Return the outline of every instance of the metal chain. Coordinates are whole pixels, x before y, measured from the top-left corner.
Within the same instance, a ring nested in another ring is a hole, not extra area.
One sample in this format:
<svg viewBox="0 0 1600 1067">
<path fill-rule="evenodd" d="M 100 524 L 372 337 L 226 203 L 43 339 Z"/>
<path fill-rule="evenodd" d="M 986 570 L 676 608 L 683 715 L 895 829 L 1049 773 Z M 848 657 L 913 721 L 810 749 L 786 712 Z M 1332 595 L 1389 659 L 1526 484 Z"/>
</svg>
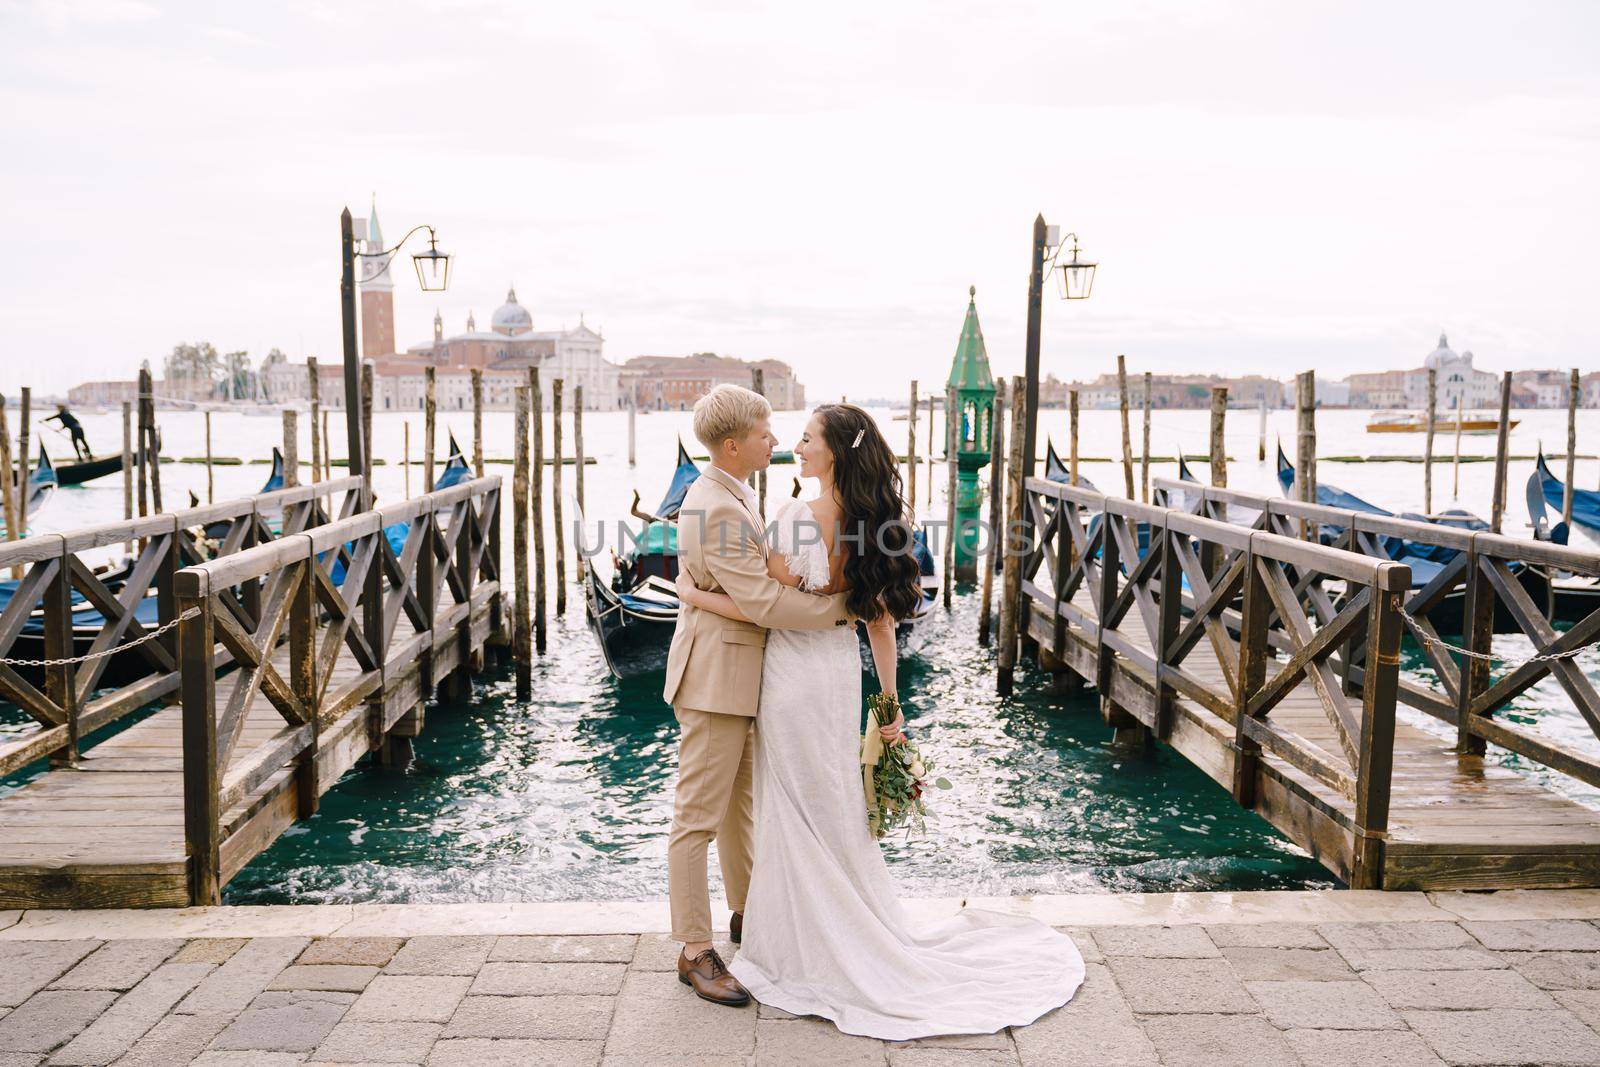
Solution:
<svg viewBox="0 0 1600 1067">
<path fill-rule="evenodd" d="M 1430 644 L 1479 661 L 1510 663 L 1519 662 L 1525 664 L 1545 662 L 1553 662 L 1573 658 L 1593 648 L 1599 641 L 1593 642 L 1562 652 L 1537 654 L 1520 661 L 1515 661 L 1513 657 L 1499 656 L 1493 654 L 1474 651 L 1429 635 L 1420 629 L 1420 622 L 1402 605 L 1400 611 L 1403 617 L 1414 626 L 1413 635 Z"/>
<path fill-rule="evenodd" d="M 170 621 L 136 639 L 122 643 L 115 647 L 99 652 L 66 658 L 52 659 L 24 659 L 0 658 L 0 664 L 13 667 L 34 667 L 45 668 L 77 664 L 116 654 L 148 642 L 157 638 L 174 628 L 182 622 L 201 615 L 201 608 L 189 608 Z"/>
</svg>

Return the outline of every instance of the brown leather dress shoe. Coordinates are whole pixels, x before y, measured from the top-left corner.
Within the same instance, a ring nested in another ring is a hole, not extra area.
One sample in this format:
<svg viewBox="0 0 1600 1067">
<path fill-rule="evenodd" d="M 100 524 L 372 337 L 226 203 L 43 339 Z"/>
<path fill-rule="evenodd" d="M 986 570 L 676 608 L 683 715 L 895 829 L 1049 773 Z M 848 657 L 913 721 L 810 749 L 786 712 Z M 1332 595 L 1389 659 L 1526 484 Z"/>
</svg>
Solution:
<svg viewBox="0 0 1600 1067">
<path fill-rule="evenodd" d="M 743 916 L 742 912 L 732 912 L 730 920 L 730 938 L 733 944 L 740 944 L 742 941 L 742 936 Z"/>
<path fill-rule="evenodd" d="M 751 998 L 748 992 L 728 971 L 725 964 L 714 949 L 707 949 L 692 960 L 686 959 L 680 951 L 677 963 L 679 981 L 691 987 L 699 998 L 718 1004 L 728 1006 L 743 1006 L 749 1003 Z"/>
</svg>

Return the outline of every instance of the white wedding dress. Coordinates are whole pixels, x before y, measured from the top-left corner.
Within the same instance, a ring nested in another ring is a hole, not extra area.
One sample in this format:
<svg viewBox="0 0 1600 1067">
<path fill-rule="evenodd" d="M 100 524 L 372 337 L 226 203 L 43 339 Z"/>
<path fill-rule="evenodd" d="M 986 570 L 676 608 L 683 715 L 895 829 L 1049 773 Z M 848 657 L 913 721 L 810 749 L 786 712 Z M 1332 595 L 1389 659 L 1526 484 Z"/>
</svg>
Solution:
<svg viewBox="0 0 1600 1067">
<path fill-rule="evenodd" d="M 766 647 L 754 766 L 756 857 L 744 915 L 743 942 L 729 969 L 759 1001 L 798 1015 L 827 1017 L 845 1033 L 898 1041 L 943 1034 L 992 1033 L 1007 1026 L 1027 1024 L 1068 1001 L 1084 979 L 1083 959 L 1069 938 L 1031 919 L 972 909 L 921 930 L 908 927 L 878 843 L 869 833 L 859 760 L 862 683 L 861 659 L 855 627 L 810 631 L 772 630 Z M 792 500 L 777 517 L 775 545 L 805 589 L 826 585 L 829 571 L 825 547 L 796 536 L 796 520 L 812 522 L 807 504 Z"/>
</svg>

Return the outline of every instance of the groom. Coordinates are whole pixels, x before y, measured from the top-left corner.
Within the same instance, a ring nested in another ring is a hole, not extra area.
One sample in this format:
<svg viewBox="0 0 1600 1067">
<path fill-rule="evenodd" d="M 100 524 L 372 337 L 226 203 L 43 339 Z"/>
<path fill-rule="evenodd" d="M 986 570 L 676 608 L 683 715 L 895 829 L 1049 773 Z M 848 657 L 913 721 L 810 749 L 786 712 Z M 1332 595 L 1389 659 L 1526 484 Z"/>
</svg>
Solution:
<svg viewBox="0 0 1600 1067">
<path fill-rule="evenodd" d="M 768 468 L 776 440 L 769 429 L 770 405 L 759 393 L 724 384 L 700 399 L 694 407 L 694 434 L 709 451 L 712 463 L 689 488 L 678 519 L 678 563 L 700 589 L 725 592 L 754 624 L 734 621 L 686 604 L 680 610 L 669 653 L 664 694 L 680 725 L 679 771 L 668 851 L 672 938 L 685 944 L 677 962 L 679 979 L 708 1001 L 737 1007 L 749 1003 L 749 995 L 712 947 L 712 921 L 707 883 L 707 847 L 716 838 L 727 899 L 733 913 L 729 928 L 733 942 L 739 942 L 753 856 L 753 728 L 759 700 L 766 628 L 817 629 L 849 625 L 843 596 L 820 597 L 782 584 L 768 575 L 764 529 L 755 492 L 746 482 L 753 472 Z"/>
</svg>

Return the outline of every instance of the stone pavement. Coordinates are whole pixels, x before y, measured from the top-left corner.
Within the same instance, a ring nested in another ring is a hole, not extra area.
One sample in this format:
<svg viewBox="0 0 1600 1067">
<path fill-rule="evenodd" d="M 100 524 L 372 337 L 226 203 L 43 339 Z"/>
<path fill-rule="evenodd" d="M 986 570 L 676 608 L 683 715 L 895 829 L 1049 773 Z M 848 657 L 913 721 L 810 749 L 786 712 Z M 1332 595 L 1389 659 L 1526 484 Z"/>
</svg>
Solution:
<svg viewBox="0 0 1600 1067">
<path fill-rule="evenodd" d="M 1249 1065 L 1600 1064 L 1600 891 L 1425 894 L 1332 892 L 1045 897 L 967 902 L 1032 914 L 1070 933 L 1087 961 L 1088 978 L 1073 1002 L 1031 1025 L 996 1034 L 889 1044 L 840 1034 L 831 1024 L 766 1008 L 726 1009 L 699 1002 L 671 974 L 676 946 L 661 935 L 663 904 L 569 904 L 222 908 L 156 912 L 0 912 L 0 1065 L 241 1065 L 388 1063 L 442 1065 L 883 1065 L 887 1067 L 987 1067 L 991 1065 Z M 918 918 L 950 912 L 960 901 L 911 901 Z"/>
</svg>

